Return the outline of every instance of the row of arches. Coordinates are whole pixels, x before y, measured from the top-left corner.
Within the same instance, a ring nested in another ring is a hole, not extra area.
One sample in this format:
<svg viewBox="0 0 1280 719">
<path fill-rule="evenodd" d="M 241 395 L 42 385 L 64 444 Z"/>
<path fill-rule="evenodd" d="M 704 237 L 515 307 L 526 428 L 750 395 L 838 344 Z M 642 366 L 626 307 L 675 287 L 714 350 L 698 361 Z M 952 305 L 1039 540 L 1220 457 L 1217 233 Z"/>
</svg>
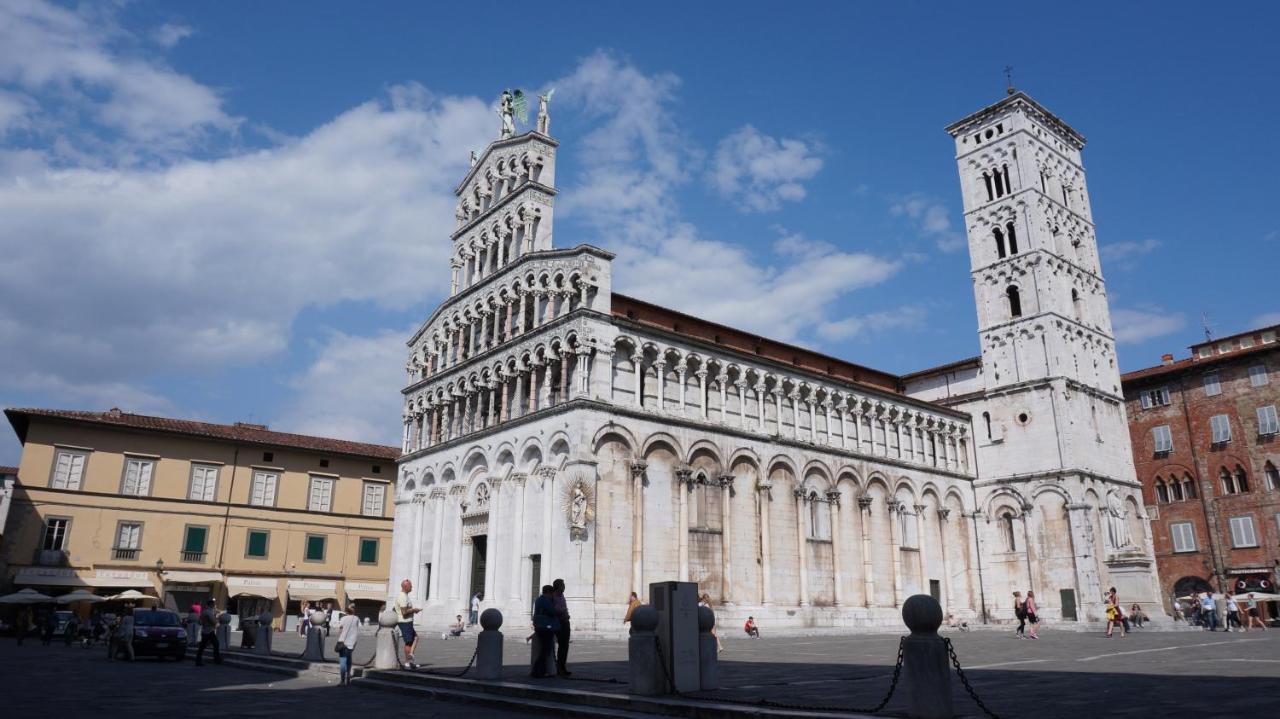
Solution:
<svg viewBox="0 0 1280 719">
<path fill-rule="evenodd" d="M 470 287 L 516 260 L 537 250 L 550 249 L 548 242 L 538 242 L 550 229 L 544 229 L 544 210 L 532 201 L 513 204 L 485 225 L 479 226 L 455 241 L 452 262 L 451 294 Z"/>
<path fill-rule="evenodd" d="M 482 168 L 472 174 L 470 184 L 462 189 L 455 213 L 458 229 L 477 219 L 503 199 L 530 181 L 541 182 L 542 171 L 548 162 L 547 157 L 533 150 L 527 150 L 522 152 L 487 156 Z"/>
</svg>

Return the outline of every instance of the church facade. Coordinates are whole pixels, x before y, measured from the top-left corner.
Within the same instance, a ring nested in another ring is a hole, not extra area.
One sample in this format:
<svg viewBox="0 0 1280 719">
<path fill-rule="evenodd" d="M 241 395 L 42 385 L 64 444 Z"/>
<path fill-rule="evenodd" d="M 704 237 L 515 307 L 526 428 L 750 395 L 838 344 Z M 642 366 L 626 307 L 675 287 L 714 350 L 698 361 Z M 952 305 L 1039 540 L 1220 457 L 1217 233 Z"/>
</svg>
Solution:
<svg viewBox="0 0 1280 719">
<path fill-rule="evenodd" d="M 912 593 L 933 593 L 950 613 L 972 620 L 1010 617 L 1010 592 L 1034 588 L 1046 617 L 1098 621 L 1103 616 L 1102 593 L 1110 584 L 1159 615 L 1149 530 L 1133 468 L 1107 307 L 1080 160 L 1083 137 L 1019 92 L 947 128 L 956 139 L 978 307 L 982 357 L 901 377 L 736 330 L 612 292 L 611 253 L 588 244 L 560 250 L 553 245 L 556 143 L 543 97 L 535 129 L 518 135 L 505 92 L 501 136 L 476 158 L 460 186 L 453 239 L 452 292 L 411 338 L 393 538 L 391 585 L 410 578 L 426 626 L 449 623 L 478 594 L 518 626 L 526 619 L 539 586 L 563 577 L 575 629 L 618 633 L 630 591 L 646 599 L 650 581 L 695 580 L 727 624 L 750 615 L 774 628 L 900 626 L 899 606 Z"/>
</svg>

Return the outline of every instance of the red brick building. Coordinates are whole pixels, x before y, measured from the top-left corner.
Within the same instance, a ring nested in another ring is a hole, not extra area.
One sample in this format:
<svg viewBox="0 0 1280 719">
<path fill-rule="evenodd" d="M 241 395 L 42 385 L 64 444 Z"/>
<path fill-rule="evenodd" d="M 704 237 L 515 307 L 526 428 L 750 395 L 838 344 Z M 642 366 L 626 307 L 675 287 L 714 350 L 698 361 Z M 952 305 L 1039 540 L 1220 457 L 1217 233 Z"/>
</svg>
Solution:
<svg viewBox="0 0 1280 719">
<path fill-rule="evenodd" d="M 1276 419 L 1280 400 L 1280 325 L 1192 345 L 1190 358 L 1175 360 L 1167 354 L 1160 365 L 1122 375 L 1135 463 L 1151 522 L 1157 565 L 1165 599 L 1210 587 L 1217 591 L 1274 591 L 1280 568 L 1280 428 Z"/>
</svg>

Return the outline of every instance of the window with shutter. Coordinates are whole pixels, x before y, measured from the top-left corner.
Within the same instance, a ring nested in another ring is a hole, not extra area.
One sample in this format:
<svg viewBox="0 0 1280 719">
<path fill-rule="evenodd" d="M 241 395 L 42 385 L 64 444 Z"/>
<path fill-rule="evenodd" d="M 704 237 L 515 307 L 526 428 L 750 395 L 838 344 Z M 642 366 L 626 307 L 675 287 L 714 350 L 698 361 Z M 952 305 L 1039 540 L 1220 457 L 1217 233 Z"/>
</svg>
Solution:
<svg viewBox="0 0 1280 719">
<path fill-rule="evenodd" d="M 207 527 L 199 526 L 186 526 L 185 535 L 183 545 L 183 552 L 196 554 L 205 552 L 207 536 Z"/>
<path fill-rule="evenodd" d="M 1179 522 L 1170 524 L 1171 535 L 1175 552 L 1191 552 L 1196 551 L 1195 535 L 1192 523 L 1188 522 Z"/>
<path fill-rule="evenodd" d="M 140 537 L 142 526 L 140 523 L 130 522 L 121 522 L 118 529 L 116 545 L 115 549 L 135 550 L 140 548 Z"/>
<path fill-rule="evenodd" d="M 264 558 L 268 556 L 268 550 L 269 532 L 265 530 L 249 530 L 247 534 L 246 543 L 246 557 L 255 558 Z"/>
<path fill-rule="evenodd" d="M 52 551 L 63 550 L 66 546 L 70 520 L 65 518 L 48 518 L 45 522 L 42 546 L 43 550 Z"/>
<path fill-rule="evenodd" d="M 1269 378 L 1267 370 L 1264 365 L 1256 365 L 1249 368 L 1249 373 L 1251 386 L 1256 387 L 1265 385 L 1269 383 Z"/>
<path fill-rule="evenodd" d="M 150 460 L 127 459 L 125 469 L 125 474 L 122 486 L 122 493 L 131 496 L 148 496 L 150 492 L 152 474 L 154 467 L 154 462 Z"/>
<path fill-rule="evenodd" d="M 317 512 L 329 512 L 331 508 L 331 504 L 333 485 L 333 480 L 328 478 L 312 477 L 310 491 L 309 510 Z"/>
<path fill-rule="evenodd" d="M 1221 394 L 1221 387 L 1218 373 L 1211 373 L 1204 376 L 1203 382 L 1206 396 L 1215 396 Z"/>
<path fill-rule="evenodd" d="M 57 454 L 54 472 L 51 484 L 53 488 L 60 489 L 78 490 L 80 488 L 86 456 L 84 453 L 61 450 Z"/>
<path fill-rule="evenodd" d="M 1231 431 L 1227 414 L 1211 416 L 1211 421 L 1212 443 L 1223 443 L 1231 440 Z"/>
<path fill-rule="evenodd" d="M 364 492 L 362 513 L 366 516 L 382 516 L 384 511 L 384 506 L 385 486 L 379 483 L 366 482 L 364 486 Z"/>
<path fill-rule="evenodd" d="M 267 472 L 255 472 L 250 499 L 250 504 L 254 506 L 262 506 L 271 507 L 275 505 L 276 490 L 278 475 Z"/>
<path fill-rule="evenodd" d="M 190 499 L 200 501 L 214 501 L 216 492 L 216 483 L 219 469 L 215 466 L 194 464 L 192 468 L 192 476 L 190 494 Z"/>
<path fill-rule="evenodd" d="M 360 564 L 376 564 L 378 560 L 379 539 L 375 538 L 360 538 L 359 561 Z"/>
<path fill-rule="evenodd" d="M 306 539 L 305 550 L 305 561 L 324 561 L 325 554 L 326 538 L 322 535 L 308 535 Z"/>
<path fill-rule="evenodd" d="M 1280 433 L 1280 420 L 1277 416 L 1276 405 L 1263 406 L 1256 409 L 1258 424 L 1258 431 L 1259 435 L 1268 435 Z"/>
<path fill-rule="evenodd" d="M 1253 520 L 1252 516 L 1243 516 L 1230 518 L 1230 527 L 1233 547 L 1240 548 L 1257 546 L 1257 543 Z"/>
<path fill-rule="evenodd" d="M 1152 428 L 1152 432 L 1154 445 L 1154 451 L 1158 453 L 1167 453 L 1172 451 L 1172 445 L 1171 430 L 1168 425 L 1163 425 Z"/>
</svg>

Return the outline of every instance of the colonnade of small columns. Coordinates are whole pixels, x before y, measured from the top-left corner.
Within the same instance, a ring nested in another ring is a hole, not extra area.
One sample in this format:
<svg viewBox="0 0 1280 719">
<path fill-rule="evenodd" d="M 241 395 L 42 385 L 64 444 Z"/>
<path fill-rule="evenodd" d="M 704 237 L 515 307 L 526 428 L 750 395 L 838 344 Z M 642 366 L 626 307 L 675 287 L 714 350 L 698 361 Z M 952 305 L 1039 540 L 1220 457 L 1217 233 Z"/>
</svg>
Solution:
<svg viewBox="0 0 1280 719">
<path fill-rule="evenodd" d="M 519 156 L 513 155 L 493 159 L 491 164 L 475 177 L 471 186 L 464 190 L 455 210 L 455 219 L 458 230 L 478 218 L 504 198 L 509 196 L 529 181 L 539 182 L 547 160 L 544 156 L 526 152 Z"/>
<path fill-rule="evenodd" d="M 542 210 L 533 203 L 526 202 L 490 225 L 479 230 L 475 237 L 459 239 L 455 244 L 455 255 L 451 262 L 451 296 L 483 280 L 517 259 L 534 251 L 542 226 Z"/>
</svg>

